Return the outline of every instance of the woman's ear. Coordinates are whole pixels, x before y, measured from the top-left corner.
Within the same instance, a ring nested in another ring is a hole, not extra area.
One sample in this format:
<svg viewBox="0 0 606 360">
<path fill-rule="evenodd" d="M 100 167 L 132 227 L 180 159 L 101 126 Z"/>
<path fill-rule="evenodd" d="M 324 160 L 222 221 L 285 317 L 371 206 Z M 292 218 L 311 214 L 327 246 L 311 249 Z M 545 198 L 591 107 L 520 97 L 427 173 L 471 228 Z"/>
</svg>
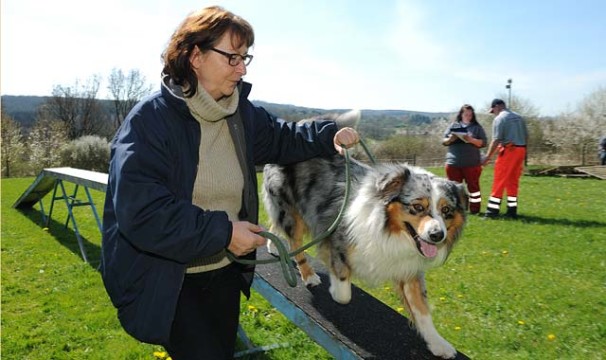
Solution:
<svg viewBox="0 0 606 360">
<path fill-rule="evenodd" d="M 201 66 L 203 55 L 199 47 L 198 46 L 194 46 L 189 57 L 189 61 L 191 66 L 194 71 L 201 67 Z"/>
</svg>

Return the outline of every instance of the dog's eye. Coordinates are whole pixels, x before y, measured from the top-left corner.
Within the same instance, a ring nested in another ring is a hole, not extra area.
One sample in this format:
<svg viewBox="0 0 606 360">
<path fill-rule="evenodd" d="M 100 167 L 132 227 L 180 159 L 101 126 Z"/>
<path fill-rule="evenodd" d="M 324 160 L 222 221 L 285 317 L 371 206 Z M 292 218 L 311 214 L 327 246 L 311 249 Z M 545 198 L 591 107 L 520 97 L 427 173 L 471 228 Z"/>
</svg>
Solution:
<svg viewBox="0 0 606 360">
<path fill-rule="evenodd" d="M 452 213 L 452 209 L 450 208 L 451 207 L 446 206 L 442 207 L 441 211 L 444 217 L 445 216 L 446 216 Z"/>
<path fill-rule="evenodd" d="M 413 208 L 416 212 L 420 212 L 419 213 L 424 211 L 425 210 L 423 206 L 424 205 L 418 204 L 413 204 Z"/>
</svg>

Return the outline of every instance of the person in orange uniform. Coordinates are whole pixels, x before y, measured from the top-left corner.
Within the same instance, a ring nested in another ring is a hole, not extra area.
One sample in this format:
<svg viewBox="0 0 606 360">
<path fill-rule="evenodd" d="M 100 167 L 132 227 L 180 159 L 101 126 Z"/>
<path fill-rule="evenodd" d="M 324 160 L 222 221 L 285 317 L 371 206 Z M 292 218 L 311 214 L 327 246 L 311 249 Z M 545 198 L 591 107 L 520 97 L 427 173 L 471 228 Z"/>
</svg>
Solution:
<svg viewBox="0 0 606 360">
<path fill-rule="evenodd" d="M 487 151 L 487 155 L 482 164 L 486 165 L 495 153 L 499 153 L 495 161 L 493 183 L 491 193 L 485 214 L 485 218 L 494 218 L 498 217 L 504 191 L 507 195 L 507 208 L 506 217 L 517 218 L 519 183 L 523 170 L 528 134 L 526 123 L 523 117 L 507 108 L 505 102 L 500 99 L 494 99 L 491 104 L 490 113 L 495 115 L 492 130 L 492 139 Z"/>
</svg>

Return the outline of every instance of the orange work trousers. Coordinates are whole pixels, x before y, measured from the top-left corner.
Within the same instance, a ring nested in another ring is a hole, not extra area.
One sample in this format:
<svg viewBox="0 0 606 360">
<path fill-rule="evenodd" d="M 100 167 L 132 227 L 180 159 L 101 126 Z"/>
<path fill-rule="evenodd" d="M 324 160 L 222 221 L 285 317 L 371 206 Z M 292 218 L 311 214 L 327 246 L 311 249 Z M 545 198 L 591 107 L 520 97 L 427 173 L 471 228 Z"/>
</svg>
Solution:
<svg viewBox="0 0 606 360">
<path fill-rule="evenodd" d="M 506 196 L 517 197 L 519 188 L 519 182 L 522 174 L 526 152 L 526 147 L 520 146 L 500 146 L 498 148 L 498 155 L 495 162 L 493 186 L 492 185 L 491 197 L 493 197 L 501 199 L 504 191 L 508 194 Z"/>
</svg>

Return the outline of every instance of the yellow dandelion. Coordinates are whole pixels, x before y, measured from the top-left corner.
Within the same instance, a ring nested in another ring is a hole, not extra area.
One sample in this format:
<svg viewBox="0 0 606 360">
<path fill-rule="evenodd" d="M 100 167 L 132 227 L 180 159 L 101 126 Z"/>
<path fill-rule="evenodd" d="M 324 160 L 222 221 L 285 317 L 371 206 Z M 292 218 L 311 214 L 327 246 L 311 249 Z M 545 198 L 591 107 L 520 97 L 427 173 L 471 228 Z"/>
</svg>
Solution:
<svg viewBox="0 0 606 360">
<path fill-rule="evenodd" d="M 518 324 L 521 325 L 525 325 L 525 322 L 522 320 L 518 320 Z"/>
<path fill-rule="evenodd" d="M 507 250 L 503 250 L 502 253 L 504 255 L 508 255 L 509 252 Z"/>
<path fill-rule="evenodd" d="M 461 327 L 459 326 L 455 326 L 455 328 L 454 328 L 456 331 L 460 331 L 461 329 Z"/>
<path fill-rule="evenodd" d="M 458 298 L 463 298 L 464 296 L 462 294 L 458 294 L 457 297 Z"/>
<path fill-rule="evenodd" d="M 550 341 L 552 341 L 556 339 L 556 336 L 553 334 L 548 334 L 547 339 Z"/>
<path fill-rule="evenodd" d="M 255 306 L 251 305 L 248 305 L 248 309 L 249 311 L 254 312 L 258 311 L 258 310 Z"/>
<path fill-rule="evenodd" d="M 404 308 L 402 307 L 398 307 L 396 308 L 397 312 L 402 313 L 404 312 Z"/>
<path fill-rule="evenodd" d="M 442 301 L 446 301 L 446 297 L 440 297 L 439 299 Z"/>
<path fill-rule="evenodd" d="M 386 291 L 388 291 L 392 289 L 388 286 L 385 286 L 384 289 Z"/>
<path fill-rule="evenodd" d="M 153 354 L 154 357 L 157 358 L 161 359 L 165 359 L 167 355 L 167 353 L 163 351 L 154 351 Z"/>
</svg>

